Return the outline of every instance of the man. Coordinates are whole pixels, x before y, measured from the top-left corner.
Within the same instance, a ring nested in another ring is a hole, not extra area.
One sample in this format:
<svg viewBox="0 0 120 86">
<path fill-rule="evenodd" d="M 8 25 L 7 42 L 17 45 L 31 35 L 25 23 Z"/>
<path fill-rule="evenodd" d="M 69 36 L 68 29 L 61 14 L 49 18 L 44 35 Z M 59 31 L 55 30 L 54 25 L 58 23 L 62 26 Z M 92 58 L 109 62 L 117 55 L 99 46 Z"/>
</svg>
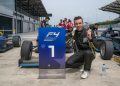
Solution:
<svg viewBox="0 0 120 86">
<path fill-rule="evenodd" d="M 64 27 L 67 31 L 68 19 L 67 18 L 64 18 Z"/>
<path fill-rule="evenodd" d="M 94 40 L 93 37 L 92 33 L 90 29 L 88 30 L 86 30 L 83 26 L 83 21 L 82 17 L 78 16 L 79 17 L 75 17 L 74 20 L 74 24 L 76 28 L 74 37 L 75 41 L 75 43 L 77 47 L 78 48 L 76 53 L 75 53 L 67 60 L 66 65 L 67 68 L 76 67 L 83 65 L 84 65 L 84 70 L 82 72 L 81 78 L 83 79 L 87 78 L 90 72 L 92 62 L 95 57 L 92 51 L 90 46 L 89 45 L 88 41 L 91 42 Z"/>
<path fill-rule="evenodd" d="M 63 27 L 63 21 L 64 20 L 60 19 L 60 24 L 59 22 L 58 27 L 61 27 L 59 28 Z"/>
<path fill-rule="evenodd" d="M 74 25 L 70 19 L 69 18 L 67 28 L 69 32 L 72 32 L 73 30 Z"/>
<path fill-rule="evenodd" d="M 41 25 L 42 29 L 43 27 L 47 27 L 49 25 L 48 22 L 50 19 L 49 17 L 46 17 L 45 20 L 41 21 Z"/>
</svg>

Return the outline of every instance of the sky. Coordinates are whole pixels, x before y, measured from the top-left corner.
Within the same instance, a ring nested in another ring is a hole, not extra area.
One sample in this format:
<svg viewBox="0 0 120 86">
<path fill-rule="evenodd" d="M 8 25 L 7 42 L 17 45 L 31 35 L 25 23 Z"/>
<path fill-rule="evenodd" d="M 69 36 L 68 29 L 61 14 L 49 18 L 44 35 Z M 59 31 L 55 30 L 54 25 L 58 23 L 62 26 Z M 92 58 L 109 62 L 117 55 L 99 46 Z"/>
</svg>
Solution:
<svg viewBox="0 0 120 86">
<path fill-rule="evenodd" d="M 68 18 L 69 19 L 73 20 L 75 16 L 82 16 L 84 21 L 85 22 L 92 23 L 104 21 L 109 20 L 111 20 L 119 16 L 118 15 L 118 14 L 113 13 L 99 10 L 99 8 L 100 8 L 116 0 L 42 0 L 43 3 L 48 13 L 52 13 L 52 17 L 50 18 L 51 20 L 50 19 L 50 24 L 54 25 L 58 24 L 60 19 Z"/>
</svg>

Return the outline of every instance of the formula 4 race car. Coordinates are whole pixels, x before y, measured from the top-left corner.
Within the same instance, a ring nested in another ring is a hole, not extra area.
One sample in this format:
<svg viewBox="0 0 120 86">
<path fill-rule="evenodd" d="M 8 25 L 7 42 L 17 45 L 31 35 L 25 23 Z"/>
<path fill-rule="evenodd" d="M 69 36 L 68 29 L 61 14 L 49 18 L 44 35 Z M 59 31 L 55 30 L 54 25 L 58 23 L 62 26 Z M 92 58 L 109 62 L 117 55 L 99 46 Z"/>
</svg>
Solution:
<svg viewBox="0 0 120 86">
<path fill-rule="evenodd" d="M 4 52 L 8 50 L 13 48 L 14 47 L 20 47 L 21 43 L 21 39 L 20 36 L 10 36 L 4 35 L 0 35 L 0 52 Z"/>
<path fill-rule="evenodd" d="M 96 47 L 100 52 L 101 58 L 105 60 L 110 60 L 112 58 L 113 54 L 118 55 L 120 55 L 120 30 L 105 30 L 107 31 L 103 31 L 101 34 L 101 36 L 96 38 L 97 44 L 96 43 Z"/>
</svg>

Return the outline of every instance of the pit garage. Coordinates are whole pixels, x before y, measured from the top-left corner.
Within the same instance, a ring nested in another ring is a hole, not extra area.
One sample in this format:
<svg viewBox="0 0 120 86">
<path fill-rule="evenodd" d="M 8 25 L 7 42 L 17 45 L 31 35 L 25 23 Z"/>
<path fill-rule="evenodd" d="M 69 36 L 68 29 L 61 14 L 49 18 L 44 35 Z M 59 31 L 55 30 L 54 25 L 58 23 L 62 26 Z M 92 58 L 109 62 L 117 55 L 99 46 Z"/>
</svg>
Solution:
<svg viewBox="0 0 120 86">
<path fill-rule="evenodd" d="M 8 0 L 1 0 L 0 3 L 0 32 L 5 33 L 3 34 L 23 33 L 32 32 L 37 30 L 37 29 L 40 25 L 40 20 L 41 22 L 43 18 L 44 20 L 44 17 L 48 16 L 48 14 L 41 0 L 11 0 L 11 2 L 10 3 L 6 3 L 10 1 Z"/>
<path fill-rule="evenodd" d="M 1 16 L 0 17 L 0 32 L 2 32 L 4 34 L 12 34 L 12 18 Z"/>
</svg>

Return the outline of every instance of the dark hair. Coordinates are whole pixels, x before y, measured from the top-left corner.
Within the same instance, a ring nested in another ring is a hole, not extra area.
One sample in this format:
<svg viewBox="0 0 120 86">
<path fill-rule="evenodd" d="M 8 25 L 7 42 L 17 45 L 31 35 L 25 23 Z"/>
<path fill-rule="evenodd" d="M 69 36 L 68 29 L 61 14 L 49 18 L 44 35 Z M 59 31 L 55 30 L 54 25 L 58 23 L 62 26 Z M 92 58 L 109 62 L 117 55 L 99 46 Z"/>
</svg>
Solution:
<svg viewBox="0 0 120 86">
<path fill-rule="evenodd" d="M 68 22 L 71 22 L 70 18 L 69 20 L 68 18 Z"/>
<path fill-rule="evenodd" d="M 68 18 L 63 18 L 66 19 Z"/>
<path fill-rule="evenodd" d="M 83 18 L 80 16 L 78 16 L 74 18 L 74 21 L 80 19 L 81 19 L 83 23 Z"/>
<path fill-rule="evenodd" d="M 47 15 L 46 19 L 50 20 L 50 19 Z"/>
</svg>

